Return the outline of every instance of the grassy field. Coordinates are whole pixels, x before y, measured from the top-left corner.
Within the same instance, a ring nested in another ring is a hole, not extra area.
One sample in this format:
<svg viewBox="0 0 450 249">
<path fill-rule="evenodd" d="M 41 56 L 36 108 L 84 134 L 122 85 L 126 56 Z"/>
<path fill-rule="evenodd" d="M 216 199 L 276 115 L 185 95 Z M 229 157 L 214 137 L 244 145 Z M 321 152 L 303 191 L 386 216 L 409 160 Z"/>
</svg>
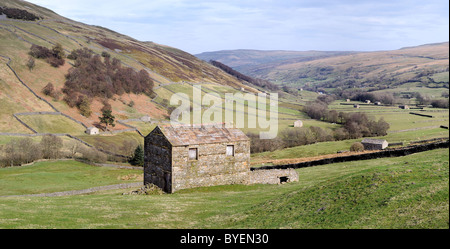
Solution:
<svg viewBox="0 0 450 249">
<path fill-rule="evenodd" d="M 383 118 L 390 126 L 388 133 L 392 133 L 405 132 L 413 130 L 431 130 L 442 125 L 449 126 L 449 114 L 448 109 L 430 108 L 424 108 L 423 110 L 411 109 L 401 109 L 397 106 L 385 106 L 365 105 L 360 102 L 350 102 L 350 104 L 361 104 L 359 109 L 353 107 L 353 105 L 341 105 L 342 100 L 339 100 L 332 103 L 329 107 L 330 110 L 335 110 L 339 112 L 346 112 L 350 113 L 357 112 L 361 112 L 365 113 L 376 120 Z M 410 112 L 434 116 L 431 118 L 410 114 Z"/>
<path fill-rule="evenodd" d="M 66 117 L 59 115 L 28 115 L 26 116 L 20 116 L 20 119 L 39 133 L 68 133 L 74 135 L 79 135 L 85 133 L 85 129 L 82 125 L 75 122 Z"/>
<path fill-rule="evenodd" d="M 144 139 L 136 132 L 125 132 L 112 135 L 97 135 L 93 136 L 89 135 L 83 135 L 77 136 L 82 140 L 90 144 L 99 149 L 103 149 L 111 152 L 123 155 L 127 149 L 123 147 L 125 141 L 133 142 L 137 144 L 144 144 Z"/>
<path fill-rule="evenodd" d="M 330 154 L 334 154 L 340 151 L 350 150 L 350 146 L 355 142 L 360 142 L 362 138 L 358 139 L 353 139 L 338 141 L 323 142 L 307 145 L 288 148 L 268 152 L 256 153 L 251 155 L 251 162 L 252 166 L 256 166 L 264 164 L 269 165 L 271 160 L 286 159 L 303 158 L 321 156 Z M 428 129 L 408 131 L 388 134 L 388 135 L 381 137 L 375 137 L 378 139 L 385 139 L 390 143 L 398 143 L 402 142 L 404 146 L 406 146 L 413 142 L 429 139 L 447 137 L 449 136 L 449 130 L 438 128 Z"/>
<path fill-rule="evenodd" d="M 113 190 L 86 195 L 59 197 L 20 197 L 0 198 L 0 228 L 17 228 L 21 229 L 42 228 L 154 228 L 158 229 L 175 228 L 369 228 L 426 228 L 449 229 L 449 176 L 448 149 L 440 149 L 397 158 L 391 158 L 332 164 L 299 169 L 299 182 L 280 185 L 233 185 L 191 189 L 179 191 L 174 194 L 154 195 L 121 195 L 128 190 Z M 7 186 L 3 193 L 15 194 L 19 185 L 16 180 L 24 178 L 29 186 L 26 194 L 35 186 L 39 186 L 38 192 L 46 192 L 53 185 L 65 184 L 67 189 L 73 189 L 75 184 L 83 184 L 78 187 L 90 187 L 102 181 L 118 182 L 117 175 L 104 173 L 90 174 L 99 171 L 103 172 L 104 168 L 96 168 L 85 177 L 74 176 L 72 180 L 69 172 L 78 166 L 83 173 L 90 172 L 89 165 L 71 165 L 65 174 L 62 165 L 67 162 L 57 162 L 17 168 L 0 169 L 2 182 L 1 186 Z M 51 176 L 46 172 L 56 167 L 61 170 Z M 53 180 L 42 181 L 39 172 Z M 123 176 L 134 172 L 115 170 Z M 31 179 L 25 178 L 25 173 L 35 176 Z M 62 176 L 67 180 L 58 180 Z M 47 170 L 40 169 L 45 166 Z"/>
<path fill-rule="evenodd" d="M 0 196 L 58 192 L 62 191 L 88 189 L 92 187 L 132 182 L 142 180 L 142 171 L 138 170 L 119 170 L 114 168 L 104 167 L 98 167 L 85 164 L 80 162 L 68 160 L 62 161 L 53 161 L 37 162 L 31 165 L 18 167 L 2 168 L 0 171 L 0 184 L 2 187 L 0 190 Z"/>
</svg>

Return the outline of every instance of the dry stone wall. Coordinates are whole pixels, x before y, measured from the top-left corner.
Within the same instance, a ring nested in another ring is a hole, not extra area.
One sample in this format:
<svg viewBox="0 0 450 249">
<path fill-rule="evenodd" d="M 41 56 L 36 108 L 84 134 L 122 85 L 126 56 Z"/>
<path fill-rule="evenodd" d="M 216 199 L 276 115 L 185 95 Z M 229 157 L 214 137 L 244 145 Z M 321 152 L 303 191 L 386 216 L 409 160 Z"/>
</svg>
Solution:
<svg viewBox="0 0 450 249">
<path fill-rule="evenodd" d="M 295 182 L 299 180 L 299 176 L 296 170 L 292 169 L 272 169 L 268 170 L 253 170 L 249 172 L 249 176 L 247 179 L 247 183 L 245 184 L 279 184 L 284 183 Z"/>
</svg>

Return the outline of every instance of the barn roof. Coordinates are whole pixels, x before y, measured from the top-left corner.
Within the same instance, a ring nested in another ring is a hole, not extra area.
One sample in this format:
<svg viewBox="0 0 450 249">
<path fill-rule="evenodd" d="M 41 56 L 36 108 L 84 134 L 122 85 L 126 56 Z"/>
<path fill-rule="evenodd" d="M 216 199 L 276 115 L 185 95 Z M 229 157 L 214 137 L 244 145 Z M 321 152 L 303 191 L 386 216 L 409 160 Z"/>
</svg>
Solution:
<svg viewBox="0 0 450 249">
<path fill-rule="evenodd" d="M 173 146 L 178 146 L 196 144 L 200 144 L 219 143 L 239 141 L 246 140 L 250 140 L 240 129 L 234 128 L 226 128 L 222 123 L 220 126 L 216 125 L 204 125 L 177 125 L 157 126 Z"/>
<path fill-rule="evenodd" d="M 388 141 L 381 139 L 370 139 L 364 138 L 366 139 L 363 139 L 361 143 L 376 144 L 383 144 L 383 143 Z"/>
</svg>

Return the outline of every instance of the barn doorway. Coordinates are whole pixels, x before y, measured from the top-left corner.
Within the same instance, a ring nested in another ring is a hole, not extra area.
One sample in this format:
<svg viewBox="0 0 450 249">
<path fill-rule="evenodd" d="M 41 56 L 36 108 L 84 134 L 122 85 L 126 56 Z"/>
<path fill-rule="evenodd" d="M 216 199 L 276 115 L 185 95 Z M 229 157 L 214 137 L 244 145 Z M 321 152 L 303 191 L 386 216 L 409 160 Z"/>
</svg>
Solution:
<svg viewBox="0 0 450 249">
<path fill-rule="evenodd" d="M 281 176 L 280 178 L 279 176 L 280 184 L 285 183 L 287 183 L 289 181 L 289 177 L 287 176 Z"/>
<path fill-rule="evenodd" d="M 166 172 L 164 172 L 163 183 L 163 191 L 167 192 L 165 193 L 170 193 L 171 191 L 171 177 L 170 173 Z"/>
</svg>

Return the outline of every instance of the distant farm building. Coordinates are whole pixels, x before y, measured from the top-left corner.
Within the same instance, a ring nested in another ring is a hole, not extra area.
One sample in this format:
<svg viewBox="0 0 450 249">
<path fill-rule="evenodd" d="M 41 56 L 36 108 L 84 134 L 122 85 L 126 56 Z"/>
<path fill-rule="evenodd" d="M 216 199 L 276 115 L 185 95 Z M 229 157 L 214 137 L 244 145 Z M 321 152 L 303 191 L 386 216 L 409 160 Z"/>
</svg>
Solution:
<svg viewBox="0 0 450 249">
<path fill-rule="evenodd" d="M 90 135 L 98 135 L 99 133 L 99 129 L 95 127 L 89 127 L 85 132 Z"/>
<path fill-rule="evenodd" d="M 388 148 L 388 143 L 386 140 L 378 139 L 363 139 L 361 143 L 363 144 L 365 150 L 381 150 L 386 148 L 387 146 Z"/>
<path fill-rule="evenodd" d="M 147 115 L 143 116 L 140 118 L 141 121 L 146 122 L 151 122 L 151 118 Z"/>
<path fill-rule="evenodd" d="M 408 105 L 400 105 L 399 108 L 402 109 L 410 109 Z"/>
<path fill-rule="evenodd" d="M 303 122 L 300 120 L 298 120 L 294 122 L 294 127 L 303 127 Z"/>
<path fill-rule="evenodd" d="M 226 128 L 222 125 L 179 125 L 175 126 L 158 126 L 145 137 L 144 176 L 144 184 L 154 184 L 166 192 L 171 193 L 181 189 L 219 185 L 240 184 L 269 183 L 275 184 L 285 182 L 298 181 L 298 173 L 294 170 L 258 170 L 250 171 L 250 140 L 241 130 L 234 128 Z"/>
</svg>

